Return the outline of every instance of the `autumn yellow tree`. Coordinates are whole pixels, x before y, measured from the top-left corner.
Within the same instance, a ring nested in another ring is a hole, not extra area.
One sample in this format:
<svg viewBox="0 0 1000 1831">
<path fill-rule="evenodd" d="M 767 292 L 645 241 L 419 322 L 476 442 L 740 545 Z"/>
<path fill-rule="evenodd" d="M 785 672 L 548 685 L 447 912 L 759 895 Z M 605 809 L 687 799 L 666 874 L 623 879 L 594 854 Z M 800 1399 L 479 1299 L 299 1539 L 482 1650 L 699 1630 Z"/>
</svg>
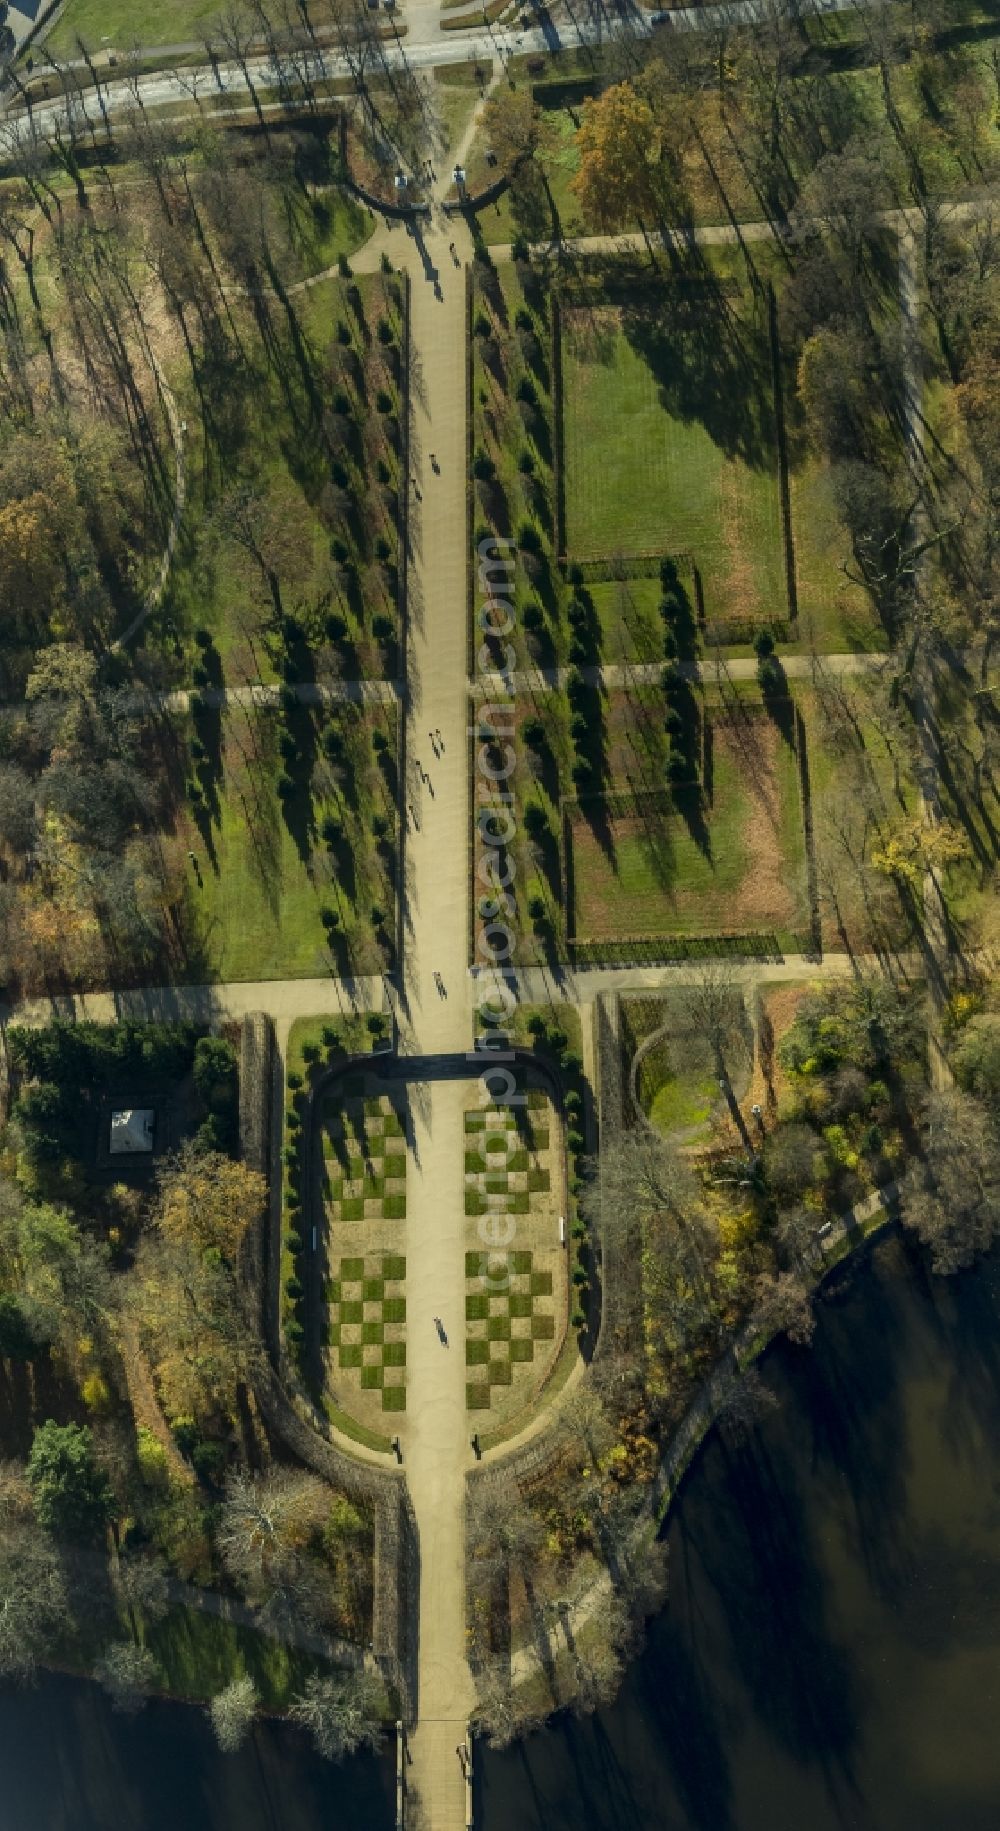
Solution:
<svg viewBox="0 0 1000 1831">
<path fill-rule="evenodd" d="M 501 170 L 509 174 L 520 163 L 544 149 L 548 137 L 544 116 L 528 89 L 506 92 L 502 97 L 493 97 L 485 105 L 482 115 L 482 131 L 484 139 L 495 154 Z"/>
<path fill-rule="evenodd" d="M 927 871 L 939 871 L 954 863 L 960 862 L 970 855 L 969 841 L 961 828 L 950 820 L 928 821 L 915 814 L 902 822 L 873 849 L 871 861 L 875 869 L 883 874 L 917 887 Z"/>
<path fill-rule="evenodd" d="M 34 491 L 25 497 L 9 501 L 0 508 L 0 596 L 6 620 L 15 624 L 23 636 L 38 627 L 45 627 L 54 609 L 60 586 L 60 571 L 53 531 L 57 518 L 53 505 L 41 491 Z"/>
<path fill-rule="evenodd" d="M 137 1259 L 137 1277 L 128 1283 L 127 1298 L 153 1363 L 163 1404 L 169 1416 L 189 1415 L 200 1421 L 235 1412 L 239 1386 L 252 1379 L 261 1359 L 257 1292 L 243 1249 L 260 1225 L 265 1211 L 266 1182 L 259 1174 L 219 1154 L 185 1151 L 163 1178 L 153 1231 L 143 1240 Z"/>
<path fill-rule="evenodd" d="M 605 231 L 616 230 L 630 221 L 657 218 L 665 200 L 671 163 L 667 141 L 651 105 L 627 80 L 586 102 L 576 138 L 581 164 L 571 184 L 587 222 Z"/>
<path fill-rule="evenodd" d="M 266 1197 L 266 1179 L 242 1163 L 216 1152 L 200 1153 L 190 1149 L 184 1152 L 163 1178 L 156 1219 L 161 1233 L 166 1242 L 190 1246 L 202 1251 L 215 1250 L 235 1261 L 251 1227 L 260 1223 Z"/>
</svg>

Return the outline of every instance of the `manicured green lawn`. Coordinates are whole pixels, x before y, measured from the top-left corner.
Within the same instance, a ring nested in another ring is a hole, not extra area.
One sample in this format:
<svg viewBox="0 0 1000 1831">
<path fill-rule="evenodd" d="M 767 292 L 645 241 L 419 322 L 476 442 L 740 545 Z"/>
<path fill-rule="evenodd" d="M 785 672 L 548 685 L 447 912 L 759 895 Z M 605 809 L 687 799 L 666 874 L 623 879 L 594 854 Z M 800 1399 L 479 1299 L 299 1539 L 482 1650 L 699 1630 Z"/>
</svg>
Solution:
<svg viewBox="0 0 1000 1831">
<path fill-rule="evenodd" d="M 265 1708 L 283 1709 L 308 1675 L 317 1669 L 317 1659 L 249 1627 L 184 1605 L 172 1607 L 161 1622 L 147 1626 L 146 1641 L 164 1673 L 166 1688 L 176 1697 L 206 1701 L 234 1679 L 247 1675 L 253 1679 Z"/>
<path fill-rule="evenodd" d="M 351 512 L 331 504 L 330 455 L 317 436 L 315 393 L 332 358 L 338 326 L 349 326 L 367 391 L 374 395 L 385 381 L 382 347 L 370 333 L 387 309 L 381 275 L 358 282 L 365 322 L 361 330 L 348 304 L 345 281 L 332 278 L 295 297 L 294 307 L 301 345 L 312 372 L 308 387 L 296 362 L 278 371 L 267 361 L 249 325 L 244 328 L 254 366 L 232 379 L 227 424 L 213 429 L 224 449 L 202 439 L 202 405 L 187 368 L 177 363 L 172 378 L 187 425 L 188 486 L 185 513 L 162 613 L 147 625 L 146 640 L 152 642 L 163 625 L 189 641 L 197 629 L 210 633 L 228 686 L 275 679 L 280 649 L 274 593 L 231 505 L 241 488 L 249 493 L 258 548 L 278 579 L 283 614 L 295 614 L 302 636 L 292 655 L 294 677 L 307 678 L 340 669 L 352 677 L 382 675 L 396 656 L 374 640 L 371 625 L 376 613 L 396 619 L 394 583 L 375 561 L 375 543 L 383 538 L 391 551 L 396 539 L 391 507 L 398 480 L 398 460 L 390 442 L 373 437 L 384 423 L 373 409 L 366 413 L 373 435 L 362 478 L 371 518 L 357 551 L 358 585 L 352 589 L 334 555 L 339 537 L 351 546 L 358 529 Z M 343 623 L 343 647 L 335 652 L 328 642 L 328 619 L 332 613 Z M 387 480 L 380 491 L 374 473 L 376 444 Z M 349 207 L 339 197 L 333 207 L 338 215 Z"/>
<path fill-rule="evenodd" d="M 811 456 L 792 468 L 790 484 L 800 640 L 803 645 L 812 640 L 819 652 L 830 653 L 884 650 L 888 642 L 873 612 L 868 594 L 844 571 L 845 565 L 853 567 L 849 536 L 837 513 L 826 466 Z"/>
<path fill-rule="evenodd" d="M 91 48 L 99 49 L 109 45 L 120 51 L 127 50 L 137 43 L 144 47 L 197 41 L 213 28 L 224 8 L 220 0 L 166 0 L 165 4 L 152 0 L 70 0 L 47 42 L 58 53 L 72 52 L 80 35 Z M 281 7 L 274 5 L 274 17 L 280 17 Z"/>
<path fill-rule="evenodd" d="M 317 798 L 310 811 L 306 784 L 300 783 L 291 804 L 283 804 L 277 793 L 276 714 L 230 707 L 221 734 L 222 770 L 211 818 L 186 818 L 172 844 L 195 853 L 198 868 L 186 861 L 188 932 L 193 936 L 192 974 L 198 978 L 228 980 L 325 976 L 337 970 L 337 960 L 348 956 L 358 971 L 380 970 L 384 958 L 374 945 L 368 911 L 378 905 L 392 922 L 393 895 L 373 840 L 356 813 L 344 829 L 351 846 L 350 873 L 322 843 L 314 828 L 328 808 L 344 813 L 344 804 L 333 789 L 324 797 L 324 764 L 316 763 L 311 780 Z M 328 946 L 320 914 L 325 908 L 335 910 L 339 918 L 337 953 Z M 393 810 L 384 786 L 377 776 L 380 809 L 394 828 Z M 362 743 L 367 720 L 357 720 Z"/>
<path fill-rule="evenodd" d="M 669 1074 L 655 1093 L 649 1113 L 650 1120 L 656 1128 L 665 1134 L 702 1126 L 706 1122 L 719 1095 L 717 1083 L 710 1073 L 697 1077 Z"/>
<path fill-rule="evenodd" d="M 630 814 L 603 816 L 601 803 L 586 803 L 572 825 L 576 936 L 583 941 L 661 935 L 766 932 L 796 936 L 805 923 L 804 845 L 796 760 L 791 748 L 761 719 L 749 740 L 757 751 L 756 763 L 719 729 L 713 743 L 712 804 L 702 803 L 693 790 L 678 790 L 673 810 L 666 799 Z"/>
<path fill-rule="evenodd" d="M 643 663 L 663 661 L 663 625 L 657 609 L 663 591 L 657 578 L 641 578 L 618 581 L 599 581 L 587 586 L 602 630 L 602 653 L 605 663 L 613 665 L 627 661 Z"/>
<path fill-rule="evenodd" d="M 259 848 L 237 797 L 227 793 L 222 800 L 219 824 L 212 830 L 212 855 L 201 837 L 193 845 L 201 866 L 202 886 L 190 892 L 210 978 L 224 980 L 321 976 L 331 968 L 319 914 L 324 900 L 281 817 L 280 807 L 272 786 L 265 783 L 260 794 L 266 808 L 270 847 L 266 856 Z"/>
<path fill-rule="evenodd" d="M 634 552 L 691 553 L 701 575 L 707 617 L 777 620 L 787 615 L 772 394 L 764 362 L 746 365 L 724 352 L 721 326 L 710 322 L 716 307 L 694 297 L 678 307 L 678 321 L 671 325 L 670 292 L 664 291 L 664 314 L 658 321 L 648 304 L 624 311 L 604 307 L 566 311 L 563 322 L 567 547 L 571 559 Z"/>
</svg>

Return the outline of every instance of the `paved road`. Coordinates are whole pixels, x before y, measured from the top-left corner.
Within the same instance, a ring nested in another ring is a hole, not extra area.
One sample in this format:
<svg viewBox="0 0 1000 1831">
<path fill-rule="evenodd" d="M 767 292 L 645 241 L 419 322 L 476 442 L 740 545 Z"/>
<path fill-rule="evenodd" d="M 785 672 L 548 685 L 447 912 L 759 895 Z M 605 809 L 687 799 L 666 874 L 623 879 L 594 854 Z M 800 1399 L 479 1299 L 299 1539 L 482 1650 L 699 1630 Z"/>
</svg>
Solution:
<svg viewBox="0 0 1000 1831">
<path fill-rule="evenodd" d="M 236 1021 L 253 1012 L 264 1012 L 286 1027 L 297 1018 L 348 1014 L 383 1008 L 383 980 L 377 976 L 344 980 L 331 977 L 265 981 L 238 981 L 204 985 L 175 985 L 117 989 L 88 993 L 59 993 L 13 1001 L 0 1001 L 0 1023 L 44 1024 L 55 1017 L 112 1022 L 122 1019 L 182 1019 L 210 1023 Z"/>
<path fill-rule="evenodd" d="M 505 61 L 512 57 L 539 54 L 606 42 L 609 35 L 605 22 L 575 26 L 565 22 L 526 31 L 497 25 L 491 32 L 480 25 L 467 31 L 442 31 L 439 9 L 419 0 L 402 10 L 408 33 L 401 43 L 384 48 L 388 65 L 406 63 L 415 71 L 474 60 L 488 65 L 496 56 Z M 636 9 L 628 23 L 635 36 L 647 36 L 655 25 L 663 24 L 673 31 L 713 29 L 722 23 L 751 25 L 768 17 L 771 0 L 734 0 L 729 4 L 649 14 Z M 138 80 L 146 107 L 189 106 L 191 101 L 191 71 L 185 72 L 184 82 L 168 71 L 152 73 Z M 245 78 L 236 66 L 220 63 L 212 73 L 206 72 L 203 97 L 245 92 Z M 109 114 L 135 107 L 135 90 L 119 79 L 104 86 L 104 102 Z M 32 115 L 39 130 L 47 131 L 59 120 L 66 120 L 66 109 L 60 101 L 36 104 Z M 345 58 L 327 52 L 322 58 L 322 74 L 331 79 L 353 74 Z M 270 59 L 261 57 L 248 61 L 252 79 L 265 86 L 271 73 Z M 817 10 L 828 14 L 850 9 L 854 0 L 816 0 Z"/>
<path fill-rule="evenodd" d="M 515 670 L 507 676 L 498 672 L 479 675 L 474 684 L 474 692 L 489 696 L 507 691 L 529 694 L 565 687 L 571 673 L 581 673 L 589 684 L 608 689 L 628 683 L 659 684 L 665 663 L 660 662 L 587 666 L 580 669 L 560 668 Z M 809 654 L 778 655 L 785 676 L 790 679 L 811 680 L 819 666 L 826 674 L 861 677 L 878 673 L 893 663 L 888 655 L 868 652 L 814 656 Z M 757 660 L 753 657 L 729 659 L 709 651 L 697 661 L 677 664 L 684 678 L 709 683 L 718 676 L 727 681 L 749 681 L 757 678 Z"/>
<path fill-rule="evenodd" d="M 413 242 L 407 244 L 412 275 L 411 535 L 410 628 L 407 670 L 404 872 L 404 976 L 398 1016 L 402 1051 L 409 1056 L 463 1054 L 471 1045 L 471 983 L 466 969 L 468 926 L 468 770 L 465 273 L 451 258 L 447 242 L 460 231 L 439 221 L 426 234 L 423 259 Z M 417 1723 L 411 1741 L 410 1782 L 430 1831 L 461 1831 L 465 1824 L 465 1781 L 456 1748 L 464 1743 L 475 1694 L 465 1654 L 465 1473 L 471 1457 L 465 1387 L 464 1110 L 470 1089 L 465 1081 L 432 1081 L 412 1089 L 413 1146 L 407 1185 L 407 1411 L 399 1426 L 419 1542 L 420 1580 Z M 450 1340 L 447 1347 L 438 1338 L 434 1317 L 440 1317 Z M 438 289 L 426 277 L 436 269 Z"/>
</svg>

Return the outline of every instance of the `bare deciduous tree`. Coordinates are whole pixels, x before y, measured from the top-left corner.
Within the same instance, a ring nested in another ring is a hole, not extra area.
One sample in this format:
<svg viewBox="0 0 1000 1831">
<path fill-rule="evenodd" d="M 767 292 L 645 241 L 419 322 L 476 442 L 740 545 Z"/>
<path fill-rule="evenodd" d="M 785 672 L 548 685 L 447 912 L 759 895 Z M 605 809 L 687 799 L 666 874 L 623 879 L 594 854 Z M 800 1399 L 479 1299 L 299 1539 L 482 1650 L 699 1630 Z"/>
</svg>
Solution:
<svg viewBox="0 0 1000 1831">
<path fill-rule="evenodd" d="M 211 1700 L 209 1711 L 213 1729 L 220 1748 L 227 1753 L 236 1752 L 245 1740 L 252 1726 L 258 1703 L 258 1694 L 253 1681 L 248 1675 L 230 1683 Z"/>
<path fill-rule="evenodd" d="M 712 1050 L 715 1072 L 726 1100 L 730 1114 L 748 1155 L 753 1155 L 753 1144 L 733 1088 L 730 1065 L 735 1051 L 746 1048 L 746 1016 L 743 998 L 732 967 L 726 961 L 706 961 L 683 989 L 684 1001 L 692 1026 L 707 1039 Z"/>
<path fill-rule="evenodd" d="M 150 1651 L 130 1640 L 113 1643 L 95 1665 L 94 1673 L 111 1698 L 114 1710 L 132 1716 L 143 1708 L 157 1677 L 156 1661 Z"/>
<path fill-rule="evenodd" d="M 306 1680 L 303 1691 L 291 1704 L 289 1715 L 309 1731 L 320 1754 L 327 1759 L 338 1760 L 362 1747 L 376 1747 L 380 1737 L 386 1701 L 381 1683 L 372 1672 L 359 1672 L 337 1677 L 312 1676 Z"/>
<path fill-rule="evenodd" d="M 903 1183 L 903 1220 L 930 1250 L 933 1270 L 946 1274 L 970 1265 L 977 1255 L 988 1248 L 1000 1233 L 1000 1152 L 995 1120 L 972 1096 L 953 1090 L 930 1095 L 925 1108 L 924 1159 L 911 1167 Z"/>
<path fill-rule="evenodd" d="M 796 1344 L 805 1344 L 811 1340 L 815 1327 L 815 1317 L 810 1294 L 804 1283 L 792 1273 L 784 1272 L 774 1277 L 762 1276 L 755 1281 L 753 1307 L 750 1317 L 750 1329 L 769 1339 L 779 1333 L 784 1333 Z"/>
<path fill-rule="evenodd" d="M 62 1567 L 56 1547 L 34 1518 L 30 1489 L 18 1464 L 0 1464 L 0 1677 L 27 1680 L 65 1626 L 69 1602 Z"/>
</svg>

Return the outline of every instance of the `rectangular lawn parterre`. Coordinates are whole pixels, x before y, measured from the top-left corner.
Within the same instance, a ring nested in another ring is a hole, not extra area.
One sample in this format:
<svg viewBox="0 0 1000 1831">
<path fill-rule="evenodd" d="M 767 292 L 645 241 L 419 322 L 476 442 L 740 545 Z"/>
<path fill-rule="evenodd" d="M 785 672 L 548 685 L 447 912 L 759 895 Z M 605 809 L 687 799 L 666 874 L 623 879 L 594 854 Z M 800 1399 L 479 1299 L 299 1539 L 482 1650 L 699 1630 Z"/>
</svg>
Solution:
<svg viewBox="0 0 1000 1831">
<path fill-rule="evenodd" d="M 91 48 L 100 49 L 109 44 L 121 52 L 138 44 L 143 47 L 197 41 L 216 24 L 223 10 L 220 0 L 171 0 L 165 5 L 152 0 L 69 0 L 48 40 L 53 50 L 61 54 L 74 52 L 78 36 Z M 281 7 L 270 0 L 265 0 L 265 10 L 277 20 L 281 18 Z"/>
<path fill-rule="evenodd" d="M 230 705 L 224 715 L 211 713 L 197 722 L 206 755 L 197 772 L 204 798 L 189 804 L 168 843 L 180 854 L 179 873 L 187 879 L 185 920 L 191 937 L 189 973 L 195 978 L 230 980 L 316 976 L 328 972 L 338 956 L 365 970 L 380 970 L 385 959 L 370 930 L 369 910 L 380 907 L 391 930 L 395 893 L 365 816 L 369 803 L 395 829 L 395 808 L 383 771 L 376 766 L 370 741 L 376 728 L 385 732 L 390 755 L 396 751 L 396 708 L 339 706 L 329 716 L 346 735 L 337 775 L 316 740 L 326 726 L 303 707 L 299 716 L 302 749 L 296 768 L 308 775 L 290 802 L 276 792 L 283 764 L 277 750 L 282 726 L 277 711 Z M 342 819 L 348 861 L 322 843 L 321 822 L 328 813 Z M 337 912 L 333 950 L 322 918 L 326 909 Z"/>
<path fill-rule="evenodd" d="M 376 636 L 376 628 L 397 627 L 397 581 L 391 561 L 398 551 L 402 306 L 398 280 L 371 274 L 358 280 L 324 279 L 297 302 L 298 360 L 277 375 L 248 325 L 244 334 L 254 362 L 230 384 L 231 425 L 227 425 L 223 455 L 201 438 L 202 402 L 179 356 L 170 377 L 189 427 L 187 500 L 161 616 L 150 621 L 144 640 L 154 641 L 161 627 L 186 639 L 192 672 L 201 660 L 203 638 L 211 638 L 211 660 L 228 686 L 287 679 L 374 678 L 396 673 L 397 645 Z M 337 403 L 336 487 L 331 486 L 331 451 L 317 430 L 313 396 L 322 387 Z M 337 194 L 329 207 L 332 237 L 341 218 L 350 240 L 349 203 Z M 309 253 L 296 247 L 291 272 L 310 271 Z M 281 617 L 263 564 L 278 580 Z M 392 413 L 374 410 L 379 398 L 392 405 Z M 249 509 L 239 513 L 240 492 L 248 493 Z"/>
<path fill-rule="evenodd" d="M 637 796 L 632 811 L 615 801 L 609 812 L 602 797 L 584 798 L 572 812 L 569 825 L 573 884 L 575 938 L 582 941 L 678 935 L 761 933 L 797 936 L 807 923 L 804 832 L 795 751 L 763 714 L 741 735 L 724 722 L 711 726 L 711 800 L 694 786 Z"/>
<path fill-rule="evenodd" d="M 690 553 L 701 575 L 706 617 L 782 621 L 787 612 L 773 392 L 767 349 L 754 346 L 752 356 L 717 361 L 723 333 L 716 304 L 694 295 L 671 316 L 668 284 L 656 298 L 667 307 L 661 317 L 650 299 L 635 307 L 599 306 L 565 310 L 562 322 L 566 528 L 567 552 L 575 560 L 633 552 Z"/>
</svg>

